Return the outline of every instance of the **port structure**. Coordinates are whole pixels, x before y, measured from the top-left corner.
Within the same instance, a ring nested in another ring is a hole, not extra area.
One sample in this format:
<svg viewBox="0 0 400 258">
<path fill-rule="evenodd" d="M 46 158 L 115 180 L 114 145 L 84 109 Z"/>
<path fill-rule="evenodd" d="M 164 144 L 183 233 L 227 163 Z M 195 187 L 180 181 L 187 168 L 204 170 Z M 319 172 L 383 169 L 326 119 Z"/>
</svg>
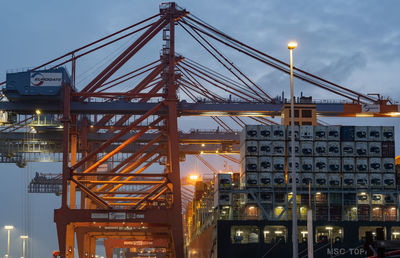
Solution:
<svg viewBox="0 0 400 258">
<path fill-rule="evenodd" d="M 19 121 L 1 129 L 2 147 L 0 163 L 15 163 L 22 167 L 28 162 L 39 161 L 44 157 L 40 153 L 54 154 L 44 161 L 62 161 L 62 206 L 56 210 L 54 217 L 57 227 L 60 257 L 73 257 L 74 237 L 76 232 L 80 257 L 95 255 L 95 242 L 97 238 L 116 238 L 120 236 L 143 240 L 156 239 L 168 243 L 166 248 L 168 257 L 184 257 L 183 242 L 181 186 L 179 161 L 187 154 L 199 154 L 204 153 L 227 154 L 238 153 L 239 134 L 221 118 L 226 115 L 239 127 L 246 125 L 241 116 L 248 117 L 261 124 L 276 124 L 267 117 L 281 116 L 289 101 L 283 98 L 273 98 L 235 66 L 212 42 L 219 43 L 289 75 L 289 65 L 231 37 L 209 25 L 173 3 L 160 4 L 160 13 L 30 70 L 34 71 L 48 67 L 55 68 L 71 64 L 71 81 L 62 85 L 60 101 L 25 101 L 16 99 L 0 102 L 0 110 L 18 114 Z M 399 116 L 398 105 L 380 97 L 360 93 L 331 82 L 295 67 L 294 77 L 345 99 L 338 102 L 304 100 L 300 98 L 296 102 L 296 107 L 311 106 L 317 116 L 364 116 L 387 117 Z M 136 40 L 80 91 L 75 88 L 77 60 L 89 54 L 129 36 L 141 33 Z M 179 26 L 225 68 L 235 81 L 175 52 L 175 28 Z M 116 78 L 117 72 L 151 40 L 159 33 L 163 34 L 164 45 L 161 51 L 160 59 Z M 177 118 L 184 116 L 209 116 L 221 127 L 221 131 L 206 133 L 199 131 L 187 134 L 179 132 Z M 118 85 L 142 74 L 146 74 L 143 79 L 128 91 L 118 91 Z M 58 117 L 58 123 L 49 122 L 45 127 L 40 127 L 42 114 L 49 114 L 48 122 Z M 33 128 L 27 136 L 17 130 L 28 125 Z M 157 172 L 149 170 L 157 162 L 164 167 Z M 177 93 L 178 88 L 188 101 L 180 100 Z M 104 169 L 104 164 L 117 163 Z M 39 109 L 41 114 L 31 114 Z M 199 148 L 206 142 L 207 148 Z M 131 229 L 127 234 L 123 227 Z M 221 96 L 222 92 L 230 97 Z M 104 230 L 113 227 L 117 229 Z"/>
</svg>

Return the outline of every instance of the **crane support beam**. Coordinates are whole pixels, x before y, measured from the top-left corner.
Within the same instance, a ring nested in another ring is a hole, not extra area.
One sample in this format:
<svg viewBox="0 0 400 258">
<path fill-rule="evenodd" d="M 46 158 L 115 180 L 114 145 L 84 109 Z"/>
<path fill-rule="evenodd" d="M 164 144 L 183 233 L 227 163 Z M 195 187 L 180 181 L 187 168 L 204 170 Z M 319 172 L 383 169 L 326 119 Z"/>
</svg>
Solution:
<svg viewBox="0 0 400 258">
<path fill-rule="evenodd" d="M 245 102 L 231 103 L 227 102 L 221 103 L 189 103 L 182 101 L 177 104 L 178 116 L 273 116 L 280 116 L 283 107 L 286 103 L 273 103 Z M 384 104 L 373 106 L 380 110 L 374 112 L 368 111 L 370 106 L 364 106 L 360 104 L 342 103 L 315 103 L 316 111 L 318 116 L 332 117 L 336 117 L 340 116 L 345 117 L 365 116 L 378 117 L 387 117 L 400 116 L 399 109 L 399 105 L 395 104 L 392 105 Z M 72 114 L 121 114 L 140 115 L 155 107 L 158 103 L 143 103 L 116 101 L 114 102 L 73 102 L 72 100 L 70 109 Z M 55 104 L 43 103 L 39 105 L 28 102 L 21 103 L 5 102 L 0 102 L 0 110 L 17 112 L 20 114 L 33 114 L 35 110 L 39 108 L 44 113 L 62 113 L 61 105 Z M 167 107 L 160 109 L 156 114 L 158 115 L 167 113 Z"/>
</svg>

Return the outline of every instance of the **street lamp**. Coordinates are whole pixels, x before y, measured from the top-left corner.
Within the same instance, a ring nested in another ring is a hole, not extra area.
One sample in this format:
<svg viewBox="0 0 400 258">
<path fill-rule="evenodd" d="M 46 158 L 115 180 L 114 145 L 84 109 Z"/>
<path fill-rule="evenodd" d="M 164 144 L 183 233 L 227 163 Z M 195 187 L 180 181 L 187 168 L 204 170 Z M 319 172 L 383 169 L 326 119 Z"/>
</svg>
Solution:
<svg viewBox="0 0 400 258">
<path fill-rule="evenodd" d="M 7 250 L 7 257 L 9 258 L 10 256 L 10 231 L 14 229 L 14 226 L 10 225 L 6 225 L 5 227 L 4 225 L 4 229 L 8 231 L 8 242 L 7 247 L 8 245 Z"/>
<path fill-rule="evenodd" d="M 292 208 L 292 234 L 293 254 L 293 258 L 298 258 L 298 246 L 297 241 L 298 237 L 297 226 L 297 207 L 296 198 L 297 194 L 296 187 L 296 173 L 294 164 L 295 164 L 295 145 L 294 122 L 294 100 L 293 77 L 293 51 L 297 46 L 297 42 L 292 41 L 288 43 L 288 47 L 290 54 L 290 78 L 291 106 L 290 110 L 291 114 L 291 147 L 292 151 L 291 155 L 292 167 L 292 203 L 293 201 Z"/>
<path fill-rule="evenodd" d="M 28 238 L 28 236 L 26 235 L 21 235 L 20 238 L 21 238 L 23 242 L 22 251 L 22 257 L 20 258 L 25 258 L 25 253 L 26 241 Z"/>
</svg>

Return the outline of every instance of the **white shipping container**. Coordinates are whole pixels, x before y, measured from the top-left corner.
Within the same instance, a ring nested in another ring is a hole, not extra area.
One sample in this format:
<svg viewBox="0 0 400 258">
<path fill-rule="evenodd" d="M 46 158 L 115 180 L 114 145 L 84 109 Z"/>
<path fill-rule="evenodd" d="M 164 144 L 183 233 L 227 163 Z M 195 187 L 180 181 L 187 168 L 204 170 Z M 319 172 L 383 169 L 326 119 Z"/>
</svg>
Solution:
<svg viewBox="0 0 400 258">
<path fill-rule="evenodd" d="M 325 141 L 318 141 L 314 142 L 314 155 L 317 156 L 326 156 L 327 154 L 327 142 Z"/>
<path fill-rule="evenodd" d="M 327 136 L 327 127 L 325 126 L 315 126 L 314 129 L 314 140 L 319 141 L 324 141 L 328 139 Z"/>
<path fill-rule="evenodd" d="M 300 143 L 297 141 L 295 141 L 295 154 L 298 155 L 299 153 L 300 147 Z M 288 153 L 288 155 L 291 155 L 292 153 L 291 143 L 289 140 L 287 143 Z"/>
<path fill-rule="evenodd" d="M 260 173 L 259 176 L 259 182 L 260 186 L 271 186 L 272 184 L 272 174 L 270 173 Z"/>
<path fill-rule="evenodd" d="M 240 139 L 241 143 L 242 143 L 248 140 L 257 140 L 259 136 L 259 126 L 257 125 L 246 125 L 243 129 L 240 136 L 241 136 Z"/>
<path fill-rule="evenodd" d="M 283 173 L 274 173 L 273 176 L 273 184 L 277 186 L 283 186 L 285 183 L 285 174 Z"/>
<path fill-rule="evenodd" d="M 356 174 L 356 181 L 357 187 L 363 188 L 367 188 L 369 185 L 369 181 L 368 174 L 364 173 L 358 173 L 360 174 Z"/>
<path fill-rule="evenodd" d="M 382 171 L 381 158 L 369 158 L 369 172 L 374 173 L 378 173 Z"/>
<path fill-rule="evenodd" d="M 317 157 L 315 158 L 314 159 L 314 171 L 317 172 L 326 172 L 328 171 L 328 167 L 327 158 L 323 157 Z"/>
<path fill-rule="evenodd" d="M 249 193 L 246 196 L 246 204 L 257 203 L 258 198 L 258 194 L 257 192 L 253 192 L 253 194 Z"/>
<path fill-rule="evenodd" d="M 338 126 L 328 126 L 327 129 L 327 136 L 329 141 L 339 141 L 340 139 L 340 127 Z"/>
<path fill-rule="evenodd" d="M 242 158 L 243 158 L 247 156 L 258 156 L 258 141 L 246 141 L 243 143 L 241 143 L 240 152 Z"/>
<path fill-rule="evenodd" d="M 246 160 L 246 166 L 245 170 L 246 174 L 248 172 L 257 172 L 259 170 L 258 165 L 258 158 L 256 157 L 246 157 L 245 162 Z"/>
<path fill-rule="evenodd" d="M 329 158 L 327 159 L 328 167 L 328 172 L 333 173 L 339 173 L 341 169 L 341 165 L 340 158 Z"/>
<path fill-rule="evenodd" d="M 341 182 L 340 175 L 335 173 L 336 174 L 328 174 L 329 187 L 339 187 L 341 186 Z"/>
<path fill-rule="evenodd" d="M 300 126 L 300 140 L 307 141 L 313 141 L 314 131 L 314 126 L 302 125 L 304 126 Z"/>
<path fill-rule="evenodd" d="M 302 157 L 301 160 L 301 171 L 306 173 L 310 173 L 313 172 L 313 158 L 311 157 Z"/>
<path fill-rule="evenodd" d="M 273 157 L 273 168 L 272 168 L 274 172 L 278 172 L 285 171 L 285 158 L 283 157 Z"/>
<path fill-rule="evenodd" d="M 381 141 L 381 127 L 379 126 L 368 126 L 368 141 Z"/>
<path fill-rule="evenodd" d="M 368 165 L 369 167 L 368 160 L 367 158 L 356 158 L 356 172 L 359 173 L 366 173 L 368 170 Z"/>
<path fill-rule="evenodd" d="M 246 187 L 255 187 L 259 186 L 259 182 L 258 173 L 246 173 L 245 177 Z"/>
<path fill-rule="evenodd" d="M 355 143 L 353 142 L 342 142 L 341 144 L 341 148 L 342 156 L 347 157 L 353 157 L 355 153 Z"/>
<path fill-rule="evenodd" d="M 392 204 L 392 205 L 394 204 L 396 199 L 398 198 L 398 194 L 396 193 L 389 193 L 385 195 L 384 198 L 384 203 L 387 204 Z"/>
<path fill-rule="evenodd" d="M 323 173 L 319 173 L 315 174 L 315 185 L 317 185 L 319 187 L 326 187 L 327 185 L 327 183 L 328 179 L 327 181 L 328 175 L 326 173 L 322 174 Z"/>
<path fill-rule="evenodd" d="M 272 135 L 271 139 L 276 140 L 285 140 L 285 126 L 283 125 L 272 125 Z"/>
<path fill-rule="evenodd" d="M 313 156 L 313 142 L 309 141 L 304 141 L 300 143 L 300 155 L 303 156 Z"/>
<path fill-rule="evenodd" d="M 260 125 L 259 128 L 259 137 L 257 137 L 261 140 L 270 140 L 272 136 L 272 127 L 269 125 Z"/>
<path fill-rule="evenodd" d="M 272 193 L 270 192 L 260 192 L 260 202 L 263 203 L 272 203 L 273 197 Z"/>
<path fill-rule="evenodd" d="M 291 185 L 292 183 L 292 173 L 290 172 L 289 171 L 287 176 L 288 178 L 288 185 Z M 296 183 L 297 185 L 300 184 L 300 174 L 298 173 L 296 173 Z"/>
<path fill-rule="evenodd" d="M 272 141 L 259 141 L 259 156 L 268 156 L 272 155 L 273 146 L 272 145 Z"/>
<path fill-rule="evenodd" d="M 295 140 L 299 140 L 299 136 L 300 134 L 299 130 L 299 126 L 297 125 L 294 126 Z M 291 140 L 291 126 L 288 126 L 287 129 L 287 139 L 290 140 Z"/>
<path fill-rule="evenodd" d="M 360 157 L 366 157 L 368 154 L 368 143 L 366 142 L 356 142 L 355 145 L 355 156 Z"/>
<path fill-rule="evenodd" d="M 368 145 L 369 156 L 377 157 L 381 157 L 381 142 L 369 142 Z"/>
<path fill-rule="evenodd" d="M 300 170 L 300 166 L 301 166 L 300 162 L 300 158 L 299 157 L 295 157 L 295 166 L 296 172 L 299 172 Z M 288 170 L 288 174 L 290 172 L 291 174 L 292 168 L 292 161 L 291 157 L 287 157 Z"/>
<path fill-rule="evenodd" d="M 329 141 L 327 144 L 328 148 L 327 146 L 328 152 L 328 156 L 340 156 L 340 142 L 336 141 Z"/>
<path fill-rule="evenodd" d="M 301 176 L 301 184 L 305 186 L 307 186 L 311 183 L 312 186 L 314 183 L 314 174 L 312 173 L 302 173 Z"/>
<path fill-rule="evenodd" d="M 355 169 L 355 159 L 353 158 L 343 158 L 342 161 L 342 171 L 346 173 L 354 173 Z"/>
<path fill-rule="evenodd" d="M 345 173 L 347 174 L 343 174 L 343 186 L 346 187 L 354 187 L 355 183 L 355 174 L 353 173 Z"/>
<path fill-rule="evenodd" d="M 228 173 L 218 173 L 216 177 L 214 177 L 218 180 L 214 184 L 216 188 L 215 191 L 224 190 L 228 190 L 232 189 L 232 174 Z"/>
<path fill-rule="evenodd" d="M 259 171 L 262 172 L 268 172 L 272 171 L 272 157 L 259 157 Z"/>
<path fill-rule="evenodd" d="M 273 141 L 272 144 L 272 155 L 275 156 L 285 156 L 285 142 L 283 141 Z"/>
<path fill-rule="evenodd" d="M 232 194 L 230 193 L 224 193 L 216 192 L 216 194 L 214 195 L 218 196 L 217 205 L 229 205 L 231 204 Z"/>
<path fill-rule="evenodd" d="M 357 194 L 357 203 L 360 204 L 370 204 L 370 196 L 369 194 L 364 192 L 361 192 Z"/>
<path fill-rule="evenodd" d="M 384 187 L 392 188 L 395 187 L 396 184 L 395 179 L 395 174 L 392 174 L 387 173 L 383 174 L 383 183 Z"/>
<path fill-rule="evenodd" d="M 382 137 L 382 141 L 394 141 L 394 127 L 392 126 L 382 126 L 381 129 Z"/>
<path fill-rule="evenodd" d="M 382 194 L 373 194 L 372 197 L 372 204 L 375 205 L 383 205 L 384 203 L 384 195 Z"/>
<path fill-rule="evenodd" d="M 382 174 L 370 174 L 370 185 L 375 187 L 379 187 L 382 186 Z"/>
<path fill-rule="evenodd" d="M 366 126 L 355 126 L 355 141 L 367 141 L 368 139 L 368 130 Z"/>
<path fill-rule="evenodd" d="M 384 172 L 394 173 L 395 171 L 395 159 L 393 158 L 383 158 L 382 161 L 382 168 Z"/>
</svg>

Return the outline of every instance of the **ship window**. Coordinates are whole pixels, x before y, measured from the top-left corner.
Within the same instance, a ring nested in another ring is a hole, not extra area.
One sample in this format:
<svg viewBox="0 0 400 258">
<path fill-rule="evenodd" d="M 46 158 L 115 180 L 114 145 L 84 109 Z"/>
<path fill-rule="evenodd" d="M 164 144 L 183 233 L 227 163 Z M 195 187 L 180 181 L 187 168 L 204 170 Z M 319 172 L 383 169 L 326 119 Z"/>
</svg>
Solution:
<svg viewBox="0 0 400 258">
<path fill-rule="evenodd" d="M 265 226 L 263 232 L 264 238 L 264 242 L 270 244 L 275 244 L 279 242 L 280 243 L 285 243 L 287 238 L 287 230 L 285 226 Z"/>
<path fill-rule="evenodd" d="M 239 244 L 258 243 L 259 241 L 259 228 L 256 226 L 232 226 L 231 229 L 231 239 L 233 244 Z"/>
<path fill-rule="evenodd" d="M 371 231 L 373 236 L 374 240 L 376 239 L 376 229 L 378 228 L 382 228 L 379 226 L 363 226 L 359 227 L 359 240 L 365 241 L 365 236 L 367 231 Z M 383 227 L 384 229 L 384 233 L 385 239 L 386 241 L 386 229 L 387 228 Z"/>
<path fill-rule="evenodd" d="M 307 118 L 312 117 L 312 110 L 302 110 L 302 116 L 303 118 Z"/>
<path fill-rule="evenodd" d="M 384 213 L 385 219 L 385 221 L 396 221 L 397 219 L 397 208 L 394 206 L 390 206 L 392 207 L 385 207 Z"/>
<path fill-rule="evenodd" d="M 294 117 L 299 117 L 299 110 L 295 109 L 294 112 Z M 291 110 L 289 110 L 289 119 L 291 116 Z"/>
<path fill-rule="evenodd" d="M 395 227 L 391 227 L 391 240 L 400 240 L 400 227 L 398 226 L 393 226 Z"/>
<path fill-rule="evenodd" d="M 344 220 L 347 221 L 356 221 L 357 219 L 357 207 L 354 205 L 345 205 L 344 208 Z"/>
<path fill-rule="evenodd" d="M 307 227 L 308 226 L 298 226 L 298 242 L 301 243 L 306 243 L 307 241 L 308 234 Z"/>
<path fill-rule="evenodd" d="M 246 218 L 249 219 L 258 219 L 259 210 L 257 206 L 255 205 L 248 205 L 246 208 Z"/>
<path fill-rule="evenodd" d="M 332 240 L 333 243 L 340 242 L 344 241 L 343 240 L 344 232 L 343 233 L 343 228 L 338 226 L 332 226 L 327 225 L 323 226 L 317 226 L 316 229 L 316 237 L 315 241 L 319 243 L 330 241 Z"/>
</svg>

